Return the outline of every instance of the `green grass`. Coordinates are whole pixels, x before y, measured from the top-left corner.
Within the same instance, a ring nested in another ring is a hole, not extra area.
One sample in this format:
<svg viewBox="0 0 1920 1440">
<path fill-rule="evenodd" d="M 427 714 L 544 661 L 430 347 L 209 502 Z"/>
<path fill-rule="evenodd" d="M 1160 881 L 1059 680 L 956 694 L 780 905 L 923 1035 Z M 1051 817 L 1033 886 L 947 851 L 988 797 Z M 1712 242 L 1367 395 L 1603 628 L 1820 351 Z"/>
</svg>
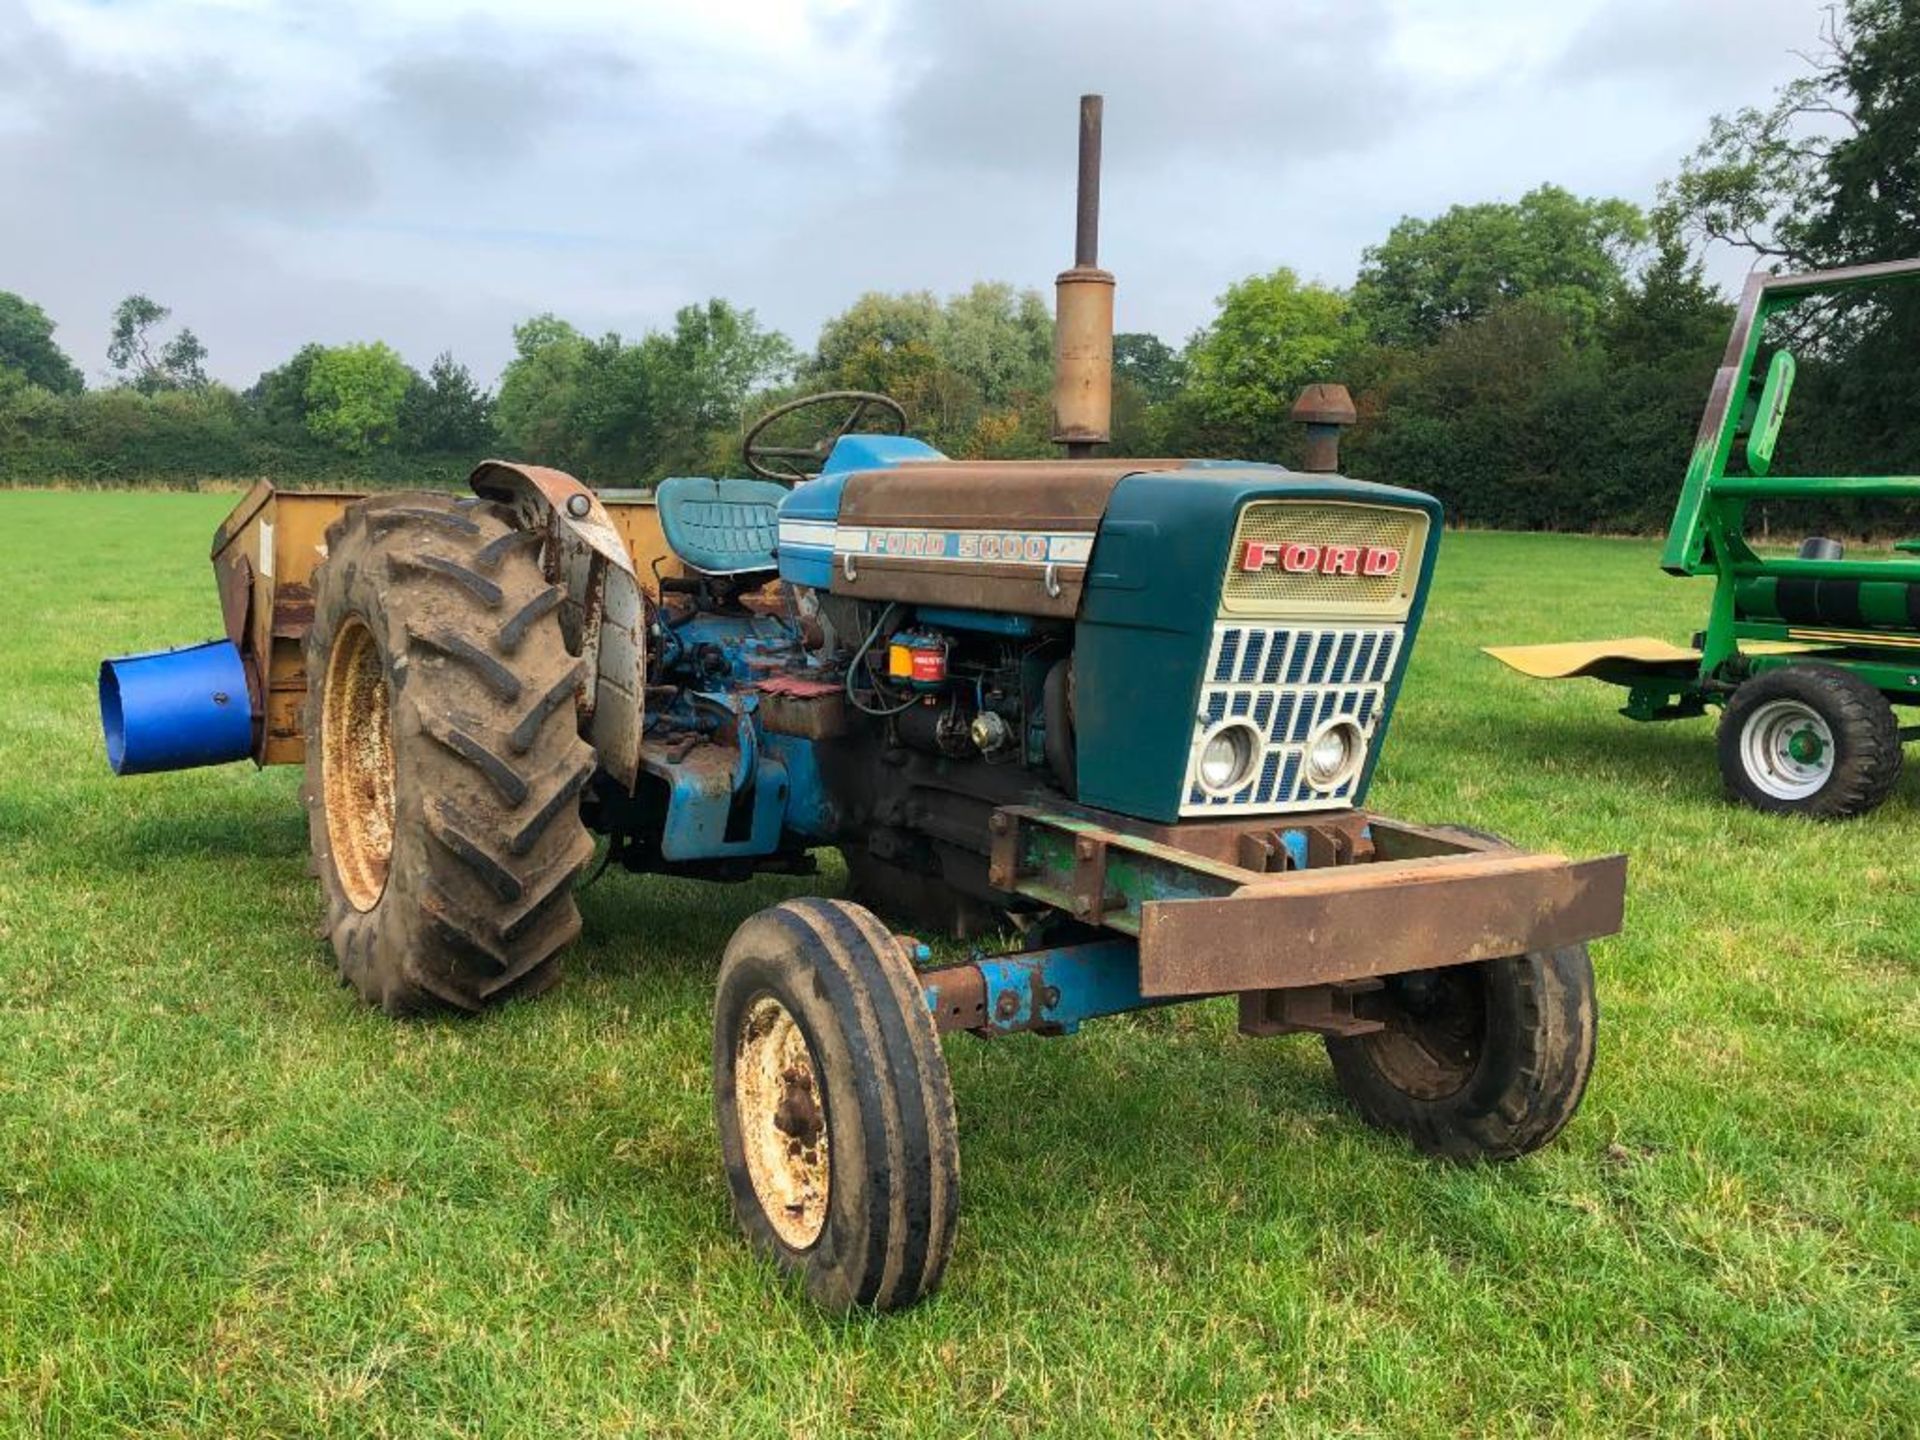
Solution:
<svg viewBox="0 0 1920 1440">
<path fill-rule="evenodd" d="M 96 658 L 218 630 L 204 545 L 231 496 L 0 494 L 0 1434 L 942 1434 L 1912 1434 L 1920 1431 L 1920 875 L 1913 779 L 1879 815 L 1839 829 L 1765 819 L 1721 803 L 1708 722 L 1635 727 L 1599 685 L 1527 683 L 1474 653 L 1478 643 L 1647 633 L 1683 639 L 1704 614 L 1704 591 L 1660 576 L 1650 541 L 1452 535 L 1374 802 L 1411 819 L 1460 821 L 1575 854 L 1631 853 L 1628 934 L 1596 948 L 1603 1015 L 1598 1071 L 1580 1117 L 1548 1151 L 1506 1168 L 1449 1169 L 1361 1127 L 1341 1102 L 1316 1043 L 1239 1039 L 1225 1002 L 1094 1024 L 1072 1040 L 948 1041 L 963 1134 L 964 1223 L 944 1293 L 890 1320 L 827 1320 L 745 1251 L 730 1223 L 709 1117 L 707 1012 L 716 957 L 733 925 L 792 885 L 715 888 L 611 875 L 583 896 L 588 931 L 558 992 L 474 1022 L 392 1024 L 333 983 L 292 773 L 239 768 L 114 782 L 102 758 L 91 689 Z"/>
</svg>

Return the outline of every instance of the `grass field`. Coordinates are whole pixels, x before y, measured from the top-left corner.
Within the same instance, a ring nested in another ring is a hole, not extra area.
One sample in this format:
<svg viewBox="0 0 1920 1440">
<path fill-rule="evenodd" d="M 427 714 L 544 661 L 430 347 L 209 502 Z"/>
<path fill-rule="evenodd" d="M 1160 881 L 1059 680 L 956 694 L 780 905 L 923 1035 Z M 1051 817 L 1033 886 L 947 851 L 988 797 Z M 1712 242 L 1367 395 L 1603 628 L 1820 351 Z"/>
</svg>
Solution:
<svg viewBox="0 0 1920 1440">
<path fill-rule="evenodd" d="M 1632 854 L 1628 935 L 1598 945 L 1601 1057 L 1584 1109 L 1556 1146 L 1507 1168 L 1448 1169 L 1360 1126 L 1340 1101 L 1317 1043 L 1239 1039 L 1224 1001 L 1090 1026 L 1074 1040 L 949 1041 L 963 1140 L 963 1230 L 943 1294 L 903 1317 L 828 1321 L 746 1253 L 729 1220 L 709 1115 L 707 1009 L 717 954 L 734 924 L 793 885 L 711 888 L 610 875 L 583 895 L 588 934 L 554 995 L 474 1022 L 392 1024 L 334 985 L 291 772 L 239 768 L 114 782 L 100 752 L 91 682 L 99 655 L 202 637 L 219 629 L 205 542 L 231 496 L 0 494 L 0 1404 L 0 1433 L 453 1435 L 1544 1434 L 1920 1434 L 1920 881 L 1913 777 L 1880 814 L 1840 829 L 1765 819 L 1721 803 L 1708 722 L 1631 726 L 1599 686 L 1529 684 L 1474 653 L 1478 643 L 1641 633 L 1682 639 L 1704 613 L 1704 593 L 1659 575 L 1651 542 L 1475 534 L 1451 536 L 1374 803 L 1414 819 L 1462 821 L 1565 852 Z"/>
</svg>

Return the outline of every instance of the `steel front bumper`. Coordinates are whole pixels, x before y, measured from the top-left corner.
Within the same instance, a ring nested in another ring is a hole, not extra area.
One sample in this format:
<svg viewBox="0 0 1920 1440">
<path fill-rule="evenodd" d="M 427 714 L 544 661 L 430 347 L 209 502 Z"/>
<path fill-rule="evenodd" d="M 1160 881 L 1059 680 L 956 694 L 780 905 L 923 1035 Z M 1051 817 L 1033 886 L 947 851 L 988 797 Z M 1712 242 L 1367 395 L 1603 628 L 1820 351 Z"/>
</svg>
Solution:
<svg viewBox="0 0 1920 1440">
<path fill-rule="evenodd" d="M 1622 928 L 1626 860 L 1621 854 L 1585 861 L 1527 852 L 1475 832 L 1445 827 L 1416 827 L 1357 812 L 1288 820 L 1151 826 L 1103 815 L 1003 809 L 992 817 L 991 883 L 1137 940 L 1140 996 L 1150 999 L 1351 984 L 1394 974 L 1550 949 L 1616 933 Z"/>
</svg>

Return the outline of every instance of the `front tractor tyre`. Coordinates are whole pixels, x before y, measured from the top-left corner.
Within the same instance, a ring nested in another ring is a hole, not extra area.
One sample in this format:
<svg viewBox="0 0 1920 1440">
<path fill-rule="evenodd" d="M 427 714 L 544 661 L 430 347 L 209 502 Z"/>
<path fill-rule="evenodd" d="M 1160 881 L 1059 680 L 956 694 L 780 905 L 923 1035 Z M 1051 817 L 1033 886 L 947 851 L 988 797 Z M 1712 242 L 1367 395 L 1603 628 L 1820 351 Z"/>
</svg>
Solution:
<svg viewBox="0 0 1920 1440">
<path fill-rule="evenodd" d="M 328 530 L 328 557 L 314 573 L 315 617 L 307 639 L 306 798 L 312 851 L 326 901 L 326 926 L 343 982 L 389 1013 L 477 1009 L 509 996 L 536 993 L 557 978 L 559 953 L 580 931 L 572 883 L 593 850 L 577 803 L 594 770 L 593 752 L 577 735 L 574 698 L 582 666 L 565 648 L 558 615 L 563 592 L 545 579 L 537 559 L 538 535 L 516 528 L 506 512 L 478 499 L 408 493 L 357 503 Z"/>
<path fill-rule="evenodd" d="M 1588 1083 L 1594 1056 L 1597 1019 L 1593 971 L 1584 944 L 1560 949 L 1388 977 L 1383 997 L 1385 1029 L 1361 1035 L 1329 1038 L 1326 1044 L 1338 1084 L 1366 1121 L 1400 1134 L 1425 1153 L 1458 1161 L 1509 1160 L 1539 1148 L 1556 1136 L 1575 1113 Z"/>
<path fill-rule="evenodd" d="M 810 1298 L 829 1311 L 904 1309 L 937 1289 L 953 1243 L 959 1195 L 957 1129 L 947 1067 L 923 991 L 905 948 L 868 910 L 848 902 L 808 898 L 779 904 L 749 917 L 730 940 L 719 974 L 713 1038 L 716 1121 L 736 1220 L 755 1248 L 801 1279 Z"/>
<path fill-rule="evenodd" d="M 1884 695 L 1853 672 L 1836 666 L 1808 663 L 1772 669 L 1742 683 L 1725 706 L 1718 733 L 1718 758 L 1728 793 L 1733 799 L 1762 811 L 1803 815 L 1815 819 L 1844 819 L 1864 814 L 1885 802 L 1897 782 L 1904 761 L 1896 716 Z"/>
</svg>

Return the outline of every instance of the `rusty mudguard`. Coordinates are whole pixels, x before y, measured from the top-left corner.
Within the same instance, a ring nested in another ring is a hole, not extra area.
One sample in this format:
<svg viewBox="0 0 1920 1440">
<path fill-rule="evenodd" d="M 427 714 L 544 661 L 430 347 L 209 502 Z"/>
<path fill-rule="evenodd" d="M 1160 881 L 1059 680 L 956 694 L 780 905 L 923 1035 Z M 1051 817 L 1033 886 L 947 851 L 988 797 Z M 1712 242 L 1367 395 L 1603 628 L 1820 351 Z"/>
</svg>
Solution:
<svg viewBox="0 0 1920 1440">
<path fill-rule="evenodd" d="M 562 471 L 490 459 L 477 468 L 469 481 L 476 494 L 513 508 L 523 526 L 548 537 L 542 553 L 551 579 L 566 586 L 573 631 L 581 635 L 587 666 L 578 706 L 582 733 L 594 743 L 602 768 L 630 788 L 639 772 L 644 702 L 645 608 L 656 602 L 660 577 L 683 573 L 662 536 L 652 498 L 637 492 L 595 492 Z M 217 529 L 211 551 L 226 633 L 241 655 L 254 723 L 253 758 L 262 765 L 303 763 L 305 749 L 305 639 L 314 614 L 313 573 L 327 556 L 327 529 L 366 494 L 359 492 L 282 491 L 263 480 L 244 497 Z"/>
<path fill-rule="evenodd" d="M 991 879 L 995 886 L 1051 905 L 1080 919 L 1137 938 L 1142 996 L 1167 998 L 1333 985 L 1555 948 L 1617 933 L 1623 924 L 1626 856 L 1582 860 L 1526 851 L 1466 829 L 1414 826 L 1359 812 L 1243 823 L 1153 826 L 1097 814 L 1074 815 L 1008 807 L 992 817 Z"/>
</svg>

